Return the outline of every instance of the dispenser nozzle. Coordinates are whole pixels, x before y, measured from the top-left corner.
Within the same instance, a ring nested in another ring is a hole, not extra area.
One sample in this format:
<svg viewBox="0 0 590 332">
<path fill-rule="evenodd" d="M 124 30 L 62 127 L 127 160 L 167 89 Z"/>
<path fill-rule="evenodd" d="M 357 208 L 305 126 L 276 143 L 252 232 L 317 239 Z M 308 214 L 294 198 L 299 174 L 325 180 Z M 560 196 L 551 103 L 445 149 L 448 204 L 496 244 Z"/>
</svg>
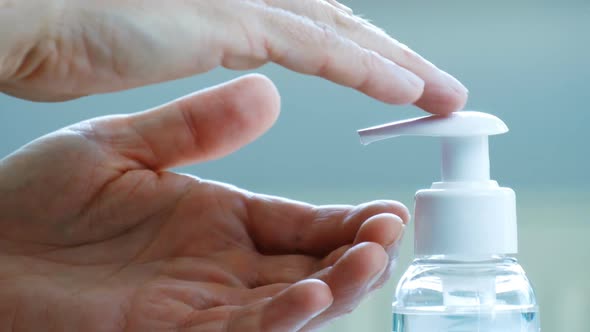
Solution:
<svg viewBox="0 0 590 332">
<path fill-rule="evenodd" d="M 426 136 L 441 137 L 442 149 L 442 157 L 441 170 L 443 182 L 458 182 L 485 181 L 490 179 L 489 165 L 488 136 L 505 133 L 509 130 L 502 120 L 492 115 L 484 113 L 471 111 L 463 111 L 444 116 L 439 115 L 416 118 L 382 125 L 365 129 L 358 131 L 362 143 L 366 145 L 379 140 L 401 136 Z"/>
<path fill-rule="evenodd" d="M 433 183 L 430 189 L 419 190 L 416 194 L 415 205 L 415 255 L 459 255 L 465 257 L 476 257 L 496 254 L 517 253 L 517 235 L 515 193 L 509 188 L 500 187 L 496 181 L 490 180 L 490 172 L 488 146 L 488 136 L 507 132 L 508 128 L 500 119 L 490 114 L 469 111 L 463 111 L 444 116 L 429 116 L 391 123 L 358 131 L 362 143 L 367 144 L 380 140 L 400 136 L 431 136 L 440 137 L 442 146 L 442 158 L 441 165 L 442 181 Z"/>
<path fill-rule="evenodd" d="M 486 113 L 471 111 L 454 112 L 447 116 L 435 115 L 416 118 L 395 122 L 359 130 L 358 132 L 361 138 L 361 142 L 365 145 L 381 140 L 401 136 L 420 136 L 443 137 L 487 136 L 502 134 L 508 132 L 508 128 L 504 122 L 495 116 Z"/>
</svg>

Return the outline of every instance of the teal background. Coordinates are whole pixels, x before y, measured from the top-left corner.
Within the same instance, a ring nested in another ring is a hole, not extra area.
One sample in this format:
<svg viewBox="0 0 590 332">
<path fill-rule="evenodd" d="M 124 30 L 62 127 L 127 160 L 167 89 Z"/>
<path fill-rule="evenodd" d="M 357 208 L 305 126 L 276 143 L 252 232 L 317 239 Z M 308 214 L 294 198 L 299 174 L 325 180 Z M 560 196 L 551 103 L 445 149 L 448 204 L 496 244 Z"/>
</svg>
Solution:
<svg viewBox="0 0 590 332">
<path fill-rule="evenodd" d="M 492 175 L 495 180 L 516 190 L 519 212 L 520 260 L 536 288 L 541 306 L 543 331 L 590 332 L 590 224 L 587 216 L 590 212 L 590 140 L 588 100 L 590 96 L 590 1 L 523 0 L 519 1 L 442 1 L 430 0 L 398 1 L 357 1 L 343 2 L 461 80 L 471 90 L 468 108 L 497 114 L 512 129 L 508 134 L 491 138 Z M 248 189 L 318 203 L 353 203 L 382 198 L 398 199 L 412 207 L 414 192 L 438 179 L 438 143 L 429 138 L 399 139 L 363 147 L 359 144 L 355 129 L 424 114 L 416 108 L 385 105 L 356 92 L 320 79 L 293 73 L 274 65 L 268 65 L 258 70 L 274 80 L 282 95 L 282 114 L 276 125 L 262 138 L 227 158 L 180 169 L 199 176 L 229 182 Z M 59 104 L 30 103 L 0 94 L 0 156 L 4 156 L 34 138 L 80 120 L 101 115 L 139 111 L 243 74 L 226 70 L 216 70 L 200 76 L 113 94 L 94 96 Z M 354 312 L 328 326 L 324 331 L 389 331 L 391 327 L 391 302 L 395 283 L 412 258 L 412 231 L 405 238 L 396 274 L 389 284 L 366 301 Z"/>
</svg>

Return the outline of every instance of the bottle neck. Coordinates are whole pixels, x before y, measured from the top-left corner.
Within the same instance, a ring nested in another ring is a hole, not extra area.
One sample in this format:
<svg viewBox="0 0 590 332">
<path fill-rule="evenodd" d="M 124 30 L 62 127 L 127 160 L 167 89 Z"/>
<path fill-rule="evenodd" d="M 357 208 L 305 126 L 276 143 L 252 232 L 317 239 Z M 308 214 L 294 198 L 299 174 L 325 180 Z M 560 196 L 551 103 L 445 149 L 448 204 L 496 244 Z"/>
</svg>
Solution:
<svg viewBox="0 0 590 332">
<path fill-rule="evenodd" d="M 414 262 L 425 263 L 455 263 L 459 262 L 466 263 L 488 263 L 511 262 L 516 262 L 516 259 L 510 256 L 502 254 L 489 254 L 467 255 L 461 254 L 463 255 L 426 255 L 416 256 Z"/>
</svg>

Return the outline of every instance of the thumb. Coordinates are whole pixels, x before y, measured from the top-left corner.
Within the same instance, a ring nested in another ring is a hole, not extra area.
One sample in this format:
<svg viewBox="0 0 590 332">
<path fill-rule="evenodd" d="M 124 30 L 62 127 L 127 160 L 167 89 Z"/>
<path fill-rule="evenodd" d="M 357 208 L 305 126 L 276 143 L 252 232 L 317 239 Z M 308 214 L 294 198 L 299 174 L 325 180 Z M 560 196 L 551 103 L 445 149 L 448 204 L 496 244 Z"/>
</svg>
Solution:
<svg viewBox="0 0 590 332">
<path fill-rule="evenodd" d="M 189 163 L 209 160 L 219 158 L 233 152 L 256 139 L 273 125 L 280 111 L 280 97 L 273 83 L 265 76 L 253 74 L 186 96 L 172 102 L 148 111 L 130 115 L 124 121 L 128 130 L 124 130 L 127 134 L 113 146 L 120 154 L 137 161 L 154 170 L 164 169 Z"/>
</svg>

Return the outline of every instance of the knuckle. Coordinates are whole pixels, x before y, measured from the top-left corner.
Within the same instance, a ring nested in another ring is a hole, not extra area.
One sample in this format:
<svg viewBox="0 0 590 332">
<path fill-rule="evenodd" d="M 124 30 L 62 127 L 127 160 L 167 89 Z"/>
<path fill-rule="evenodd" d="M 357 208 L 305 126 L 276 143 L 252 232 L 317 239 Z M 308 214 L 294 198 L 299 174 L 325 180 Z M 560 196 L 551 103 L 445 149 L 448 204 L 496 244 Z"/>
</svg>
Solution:
<svg viewBox="0 0 590 332">
<path fill-rule="evenodd" d="M 332 26 L 326 23 L 322 22 L 316 22 L 316 26 L 318 27 L 318 41 L 325 47 L 332 47 L 337 45 L 341 42 L 341 38 L 339 34 L 336 29 Z"/>
<path fill-rule="evenodd" d="M 231 13 L 228 19 L 231 23 L 225 28 L 229 31 L 233 31 L 234 38 L 229 38 L 223 37 L 221 65 L 227 68 L 234 69 L 249 69 L 256 68 L 268 62 L 270 55 L 270 49 L 268 43 L 268 38 L 257 22 L 251 22 L 247 20 L 253 16 L 267 15 L 264 9 L 247 2 L 241 6 L 240 14 Z"/>
<path fill-rule="evenodd" d="M 378 66 L 378 54 L 373 51 L 365 49 L 361 49 L 361 65 L 364 69 L 362 72 L 363 74 L 359 76 L 357 83 L 353 88 L 363 91 L 370 89 L 372 82 L 373 75 L 376 70 Z"/>
<path fill-rule="evenodd" d="M 321 77 L 325 77 L 329 76 L 333 62 L 333 57 L 329 55 L 325 55 L 322 61 L 320 61 L 316 71 L 315 74 L 316 75 Z"/>
<path fill-rule="evenodd" d="M 0 59 L 0 80 L 25 80 L 34 77 L 36 73 L 41 73 L 44 66 L 48 65 L 50 60 L 56 59 L 55 53 L 56 49 L 53 40 L 48 40 L 28 45 L 19 42 L 10 53 Z"/>
</svg>

